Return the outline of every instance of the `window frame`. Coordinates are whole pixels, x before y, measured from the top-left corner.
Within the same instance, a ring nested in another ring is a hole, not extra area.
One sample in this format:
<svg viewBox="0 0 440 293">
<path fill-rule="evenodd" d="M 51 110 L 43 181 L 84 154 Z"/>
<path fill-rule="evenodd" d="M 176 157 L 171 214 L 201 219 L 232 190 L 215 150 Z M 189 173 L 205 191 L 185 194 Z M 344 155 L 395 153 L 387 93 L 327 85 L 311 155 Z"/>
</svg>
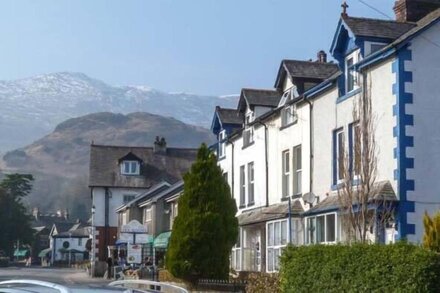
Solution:
<svg viewBox="0 0 440 293">
<path fill-rule="evenodd" d="M 246 205 L 246 176 L 245 165 L 241 165 L 240 168 L 240 174 L 239 172 L 240 180 L 240 198 L 239 207 L 242 208 Z"/>
<path fill-rule="evenodd" d="M 335 131 L 335 137 L 336 141 L 335 144 L 336 150 L 335 152 L 336 156 L 335 161 L 336 167 L 335 165 L 336 177 L 336 183 L 340 183 L 344 179 L 345 165 L 344 167 L 345 153 L 345 135 L 344 128 L 340 128 L 336 130 Z M 340 135 L 342 135 L 342 144 L 340 140 L 340 139 Z M 342 170 L 341 168 L 342 165 Z"/>
<path fill-rule="evenodd" d="M 280 219 L 272 221 L 266 222 L 266 272 L 270 273 L 279 271 L 279 258 L 277 262 L 275 257 L 279 257 L 282 253 L 283 249 L 288 245 L 291 231 L 289 233 L 289 229 L 288 220 L 290 219 L 283 218 L 285 219 Z M 275 235 L 276 229 L 275 230 L 276 224 L 279 224 L 279 235 Z M 283 222 L 285 225 L 285 235 L 283 235 Z M 277 237 L 279 236 L 280 241 L 277 244 Z M 283 241 L 283 236 L 285 237 L 284 242 Z M 268 253 L 272 250 L 272 254 Z"/>
<path fill-rule="evenodd" d="M 121 164 L 121 173 L 122 175 L 133 176 L 140 175 L 140 162 L 135 160 L 123 160 Z M 128 172 L 126 171 L 126 167 L 128 163 Z M 133 171 L 132 169 L 133 165 L 135 166 L 135 170 Z"/>
<path fill-rule="evenodd" d="M 361 151 L 361 141 L 359 141 L 363 138 L 356 139 L 356 135 L 361 135 L 360 125 L 358 121 L 351 123 L 351 132 L 352 130 L 351 139 L 351 147 L 352 155 L 351 162 L 353 175 L 354 179 L 355 179 L 359 178 L 361 170 L 361 158 L 362 154 L 360 153 Z M 359 147 L 358 156 L 356 155 L 357 153 L 357 147 Z"/>
<path fill-rule="evenodd" d="M 254 162 L 251 162 L 247 164 L 247 188 L 248 202 L 248 206 L 253 205 L 255 202 L 255 183 L 254 185 L 255 177 Z"/>
<path fill-rule="evenodd" d="M 297 123 L 297 112 L 296 105 L 290 105 L 283 107 L 281 110 L 281 127 L 286 127 L 293 124 Z"/>
<path fill-rule="evenodd" d="M 283 151 L 282 152 L 282 177 L 281 175 L 282 183 L 282 198 L 286 198 L 291 195 L 290 188 L 290 183 L 291 177 L 290 179 L 291 172 L 290 151 L 291 150 L 287 149 Z M 287 159 L 286 157 L 287 154 Z"/>
<path fill-rule="evenodd" d="M 331 212 L 327 213 L 321 214 L 306 217 L 304 222 L 305 226 L 305 231 L 306 235 L 305 240 L 305 245 L 322 244 L 336 244 L 338 241 L 338 214 L 335 212 Z M 328 226 L 327 222 L 329 216 L 334 216 L 334 241 L 329 241 L 328 236 Z M 324 241 L 318 241 L 318 218 L 324 217 L 324 227 L 321 229 L 324 233 Z M 310 230 L 310 225 L 309 221 L 314 222 L 314 229 L 311 235 Z M 313 237 L 313 241 L 309 240 Z"/>
<path fill-rule="evenodd" d="M 301 195 L 302 193 L 302 146 L 301 144 L 294 147 L 293 146 L 292 155 L 292 160 L 293 158 L 292 167 L 292 191 L 293 195 Z M 299 150 L 299 154 L 298 156 L 298 152 Z"/>
<path fill-rule="evenodd" d="M 218 141 L 219 145 L 218 149 L 219 155 L 218 153 L 218 158 L 222 158 L 226 157 L 226 138 L 227 138 L 226 134 L 226 130 L 224 129 L 222 129 L 219 133 L 218 137 L 219 143 Z"/>
<path fill-rule="evenodd" d="M 147 207 L 149 208 L 145 208 L 145 216 L 144 223 L 147 223 L 152 222 L 152 207 Z"/>
</svg>

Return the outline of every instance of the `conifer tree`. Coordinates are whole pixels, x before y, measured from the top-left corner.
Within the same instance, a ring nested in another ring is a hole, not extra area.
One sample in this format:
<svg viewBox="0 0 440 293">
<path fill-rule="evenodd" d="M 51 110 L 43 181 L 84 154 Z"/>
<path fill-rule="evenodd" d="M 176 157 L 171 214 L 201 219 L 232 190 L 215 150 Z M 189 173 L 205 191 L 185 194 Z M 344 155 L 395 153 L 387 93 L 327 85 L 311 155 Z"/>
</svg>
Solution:
<svg viewBox="0 0 440 293">
<path fill-rule="evenodd" d="M 438 212 L 432 217 L 429 216 L 427 212 L 426 211 L 423 220 L 423 222 L 425 230 L 423 238 L 423 246 L 426 248 L 436 252 L 440 252 L 440 212 Z"/>
<path fill-rule="evenodd" d="M 206 145 L 202 144 L 198 152 L 196 160 L 189 171 L 184 177 L 184 190 L 179 200 L 179 212 L 174 224 L 166 259 L 166 266 L 173 276 L 180 278 L 193 283 L 200 278 L 209 278 L 224 279 L 228 277 L 229 267 L 229 257 L 231 250 L 237 239 L 238 231 L 238 222 L 235 216 L 237 210 L 235 201 L 231 196 L 230 188 L 223 176 L 222 171 L 218 165 L 214 154 L 208 149 Z"/>
</svg>

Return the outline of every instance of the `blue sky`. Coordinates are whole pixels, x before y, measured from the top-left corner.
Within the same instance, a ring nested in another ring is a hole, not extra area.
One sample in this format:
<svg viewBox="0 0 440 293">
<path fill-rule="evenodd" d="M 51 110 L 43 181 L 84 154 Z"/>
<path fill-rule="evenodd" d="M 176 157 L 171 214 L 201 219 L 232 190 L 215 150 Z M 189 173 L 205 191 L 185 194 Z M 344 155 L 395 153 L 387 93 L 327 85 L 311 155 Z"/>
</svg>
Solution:
<svg viewBox="0 0 440 293">
<path fill-rule="evenodd" d="M 162 90 L 217 95 L 238 93 L 242 87 L 272 87 L 281 58 L 314 59 L 319 48 L 328 50 L 341 11 L 340 0 L 159 0 L 26 0 L 2 0 L 0 4 L 0 79 L 5 80 L 28 77 L 34 75 L 62 71 L 81 72 L 114 85 L 146 85 Z M 348 15 L 385 18 L 356 0 L 350 0 Z M 394 0 L 363 0 L 392 17 Z"/>
</svg>

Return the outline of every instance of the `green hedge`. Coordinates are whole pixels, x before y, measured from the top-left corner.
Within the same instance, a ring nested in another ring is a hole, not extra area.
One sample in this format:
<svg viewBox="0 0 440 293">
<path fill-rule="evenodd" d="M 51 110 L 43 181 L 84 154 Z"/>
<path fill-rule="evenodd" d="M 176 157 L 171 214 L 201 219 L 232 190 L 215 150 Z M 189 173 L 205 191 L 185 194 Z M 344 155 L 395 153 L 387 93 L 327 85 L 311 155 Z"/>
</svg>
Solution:
<svg viewBox="0 0 440 293">
<path fill-rule="evenodd" d="M 281 267 L 280 274 L 282 292 L 440 292 L 440 255 L 417 246 L 405 243 L 399 243 L 391 245 L 379 245 L 357 244 L 349 246 L 345 245 L 318 245 L 286 248 L 281 258 Z"/>
</svg>

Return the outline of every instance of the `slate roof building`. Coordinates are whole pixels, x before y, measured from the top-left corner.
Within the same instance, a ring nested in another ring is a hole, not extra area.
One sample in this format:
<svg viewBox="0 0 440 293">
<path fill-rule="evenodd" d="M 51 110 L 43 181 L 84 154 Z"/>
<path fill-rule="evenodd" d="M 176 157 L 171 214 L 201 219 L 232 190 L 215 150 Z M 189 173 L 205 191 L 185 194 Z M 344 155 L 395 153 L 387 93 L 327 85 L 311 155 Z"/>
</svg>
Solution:
<svg viewBox="0 0 440 293">
<path fill-rule="evenodd" d="M 122 205 L 129 203 L 141 194 L 147 192 L 151 188 L 162 181 L 166 181 L 172 184 L 182 179 L 183 174 L 188 170 L 196 157 L 197 149 L 183 148 L 167 148 L 165 139 L 156 138 L 153 147 L 140 147 L 91 145 L 89 180 L 89 185 L 95 210 L 93 217 L 93 224 L 96 229 L 95 235 L 96 253 L 100 261 L 105 261 L 107 257 L 107 246 L 114 245 L 117 238 L 118 218 L 116 211 Z"/>
<path fill-rule="evenodd" d="M 369 19 L 349 16 L 345 11 L 341 14 L 330 48 L 334 62 L 327 62 L 326 53 L 319 50 L 316 61 L 283 60 L 280 65 L 273 90 L 268 91 L 243 89 L 237 109 L 215 109 L 211 130 L 219 138 L 216 147 L 218 163 L 229 183 L 238 208 L 237 215 L 240 227 L 239 240 L 232 251 L 231 266 L 238 271 L 277 271 L 279 267 L 279 255 L 287 244 L 337 243 L 348 238 L 343 228 L 343 220 L 337 194 L 342 187 L 344 167 L 342 158 L 347 154 L 352 176 L 359 176 L 352 164 L 355 160 L 358 121 L 353 117 L 353 109 L 362 97 L 370 99 L 376 126 L 373 134 L 379 146 L 375 189 L 378 193 L 369 204 L 369 212 L 379 211 L 378 201 L 385 202 L 393 208 L 392 216 L 384 223 L 374 220 L 367 235 L 369 241 L 389 243 L 401 238 L 417 243 L 421 241 L 423 230 L 423 212 L 432 213 L 440 209 L 439 187 L 440 153 L 436 147 L 440 131 L 440 124 L 435 114 L 440 105 L 437 93 L 440 71 L 440 0 L 400 0 L 395 3 L 396 20 Z M 255 101 L 248 93 L 259 93 Z"/>
</svg>

